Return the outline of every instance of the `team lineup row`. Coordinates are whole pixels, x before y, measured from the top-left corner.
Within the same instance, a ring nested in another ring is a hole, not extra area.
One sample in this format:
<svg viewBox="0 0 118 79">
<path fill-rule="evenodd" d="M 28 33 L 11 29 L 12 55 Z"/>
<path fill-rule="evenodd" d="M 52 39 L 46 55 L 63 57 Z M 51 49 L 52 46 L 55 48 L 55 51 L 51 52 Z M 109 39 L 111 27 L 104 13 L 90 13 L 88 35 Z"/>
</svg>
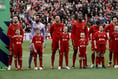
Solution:
<svg viewBox="0 0 118 79">
<path fill-rule="evenodd" d="M 104 59 L 104 55 L 105 53 L 107 40 L 109 40 L 109 47 L 110 57 L 109 67 L 111 67 L 112 55 L 113 53 L 114 68 L 118 68 L 118 51 L 117 47 L 118 39 L 118 27 L 117 18 L 115 15 L 112 19 L 112 22 L 104 28 L 102 24 L 101 26 L 99 19 L 98 22 L 97 20 L 95 25 L 91 26 L 89 30 L 86 23 L 82 21 L 82 14 L 79 14 L 78 16 L 78 20 L 72 25 L 71 36 L 73 47 L 74 52 L 73 55 L 73 63 L 72 67 L 75 67 L 75 64 L 77 51 L 79 51 L 79 62 L 80 68 L 87 68 L 87 58 L 86 51 L 88 43 L 88 40 L 91 40 L 91 44 L 92 56 L 91 54 L 92 63 L 91 67 L 93 68 L 96 65 L 97 68 L 101 67 L 105 68 Z M 55 23 L 53 23 L 50 27 L 50 33 L 52 40 L 52 48 L 51 63 L 51 67 L 53 70 L 54 66 L 55 54 L 58 48 L 59 50 L 59 66 L 58 68 L 59 70 L 63 68 L 63 55 L 65 55 L 66 67 L 66 69 L 70 69 L 70 67 L 68 67 L 68 61 L 69 43 L 69 37 L 68 28 L 62 24 L 59 16 L 55 16 Z M 37 19 L 33 20 L 29 17 L 27 17 L 28 20 L 31 24 L 32 29 L 31 34 L 31 41 L 32 39 L 30 46 L 29 66 L 30 69 L 31 67 L 32 56 L 34 59 L 35 70 L 38 70 L 37 63 L 37 55 L 39 55 L 40 66 L 39 69 L 43 71 L 42 62 L 44 48 L 45 32 L 45 26 L 40 21 L 40 16 L 36 14 L 36 18 Z M 13 24 L 10 25 L 8 29 L 7 35 L 10 39 L 9 51 L 10 51 L 8 62 L 9 66 L 8 65 L 8 70 L 11 70 L 12 55 L 14 58 L 15 69 L 18 70 L 17 65 L 17 61 L 20 67 L 20 70 L 23 70 L 22 65 L 22 49 L 23 37 L 24 35 L 22 27 L 18 24 L 18 19 L 15 15 L 13 18 Z M 108 37 L 106 31 L 110 32 Z M 96 61 L 96 64 L 93 63 Z M 96 57 L 95 55 L 96 52 Z M 83 61 L 83 66 L 82 64 Z"/>
</svg>

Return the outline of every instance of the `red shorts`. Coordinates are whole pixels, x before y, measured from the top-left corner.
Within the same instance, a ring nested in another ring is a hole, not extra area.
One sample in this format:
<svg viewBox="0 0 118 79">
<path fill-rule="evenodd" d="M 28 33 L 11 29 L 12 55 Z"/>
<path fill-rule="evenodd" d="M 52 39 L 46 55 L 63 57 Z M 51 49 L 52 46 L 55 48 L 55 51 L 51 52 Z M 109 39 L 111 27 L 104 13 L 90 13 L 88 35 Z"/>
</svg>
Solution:
<svg viewBox="0 0 118 79">
<path fill-rule="evenodd" d="M 60 49 L 60 53 L 64 53 L 65 51 L 65 54 L 68 54 L 69 50 L 69 46 L 67 45 L 61 45 Z"/>
<path fill-rule="evenodd" d="M 109 51 L 112 52 L 113 52 L 113 42 L 112 44 L 111 40 L 109 40 Z"/>
<path fill-rule="evenodd" d="M 13 40 L 10 40 L 9 49 L 9 51 L 13 52 L 14 50 L 13 44 Z"/>
<path fill-rule="evenodd" d="M 33 55 L 36 59 L 37 55 L 38 53 L 40 58 L 41 57 L 42 57 L 43 52 L 42 47 L 36 47 L 37 53 L 33 52 Z"/>
<path fill-rule="evenodd" d="M 14 58 L 19 58 L 17 57 L 22 58 L 22 47 L 17 45 L 18 46 L 14 46 L 14 54 L 13 52 Z"/>
<path fill-rule="evenodd" d="M 52 50 L 55 51 L 59 48 L 59 41 L 55 40 L 52 40 Z"/>
<path fill-rule="evenodd" d="M 97 44 L 97 52 L 104 53 L 105 53 L 106 48 L 106 44 Z"/>
<path fill-rule="evenodd" d="M 95 51 L 95 47 L 93 39 L 91 42 L 91 51 Z"/>
<path fill-rule="evenodd" d="M 86 55 L 86 47 L 83 47 L 79 48 L 79 57 L 85 57 Z"/>
</svg>

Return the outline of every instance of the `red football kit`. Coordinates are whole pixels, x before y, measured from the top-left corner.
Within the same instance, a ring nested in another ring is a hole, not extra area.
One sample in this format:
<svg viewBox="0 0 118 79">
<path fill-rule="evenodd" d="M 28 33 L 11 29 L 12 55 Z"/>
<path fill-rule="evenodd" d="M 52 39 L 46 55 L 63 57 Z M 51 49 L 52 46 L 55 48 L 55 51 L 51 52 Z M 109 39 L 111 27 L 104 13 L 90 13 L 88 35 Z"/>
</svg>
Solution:
<svg viewBox="0 0 118 79">
<path fill-rule="evenodd" d="M 85 22 L 79 22 L 79 21 L 76 21 L 75 23 L 73 23 L 73 25 L 72 24 L 71 37 L 74 44 L 73 49 L 74 49 L 74 53 L 73 53 L 73 67 L 75 66 L 76 54 L 77 54 L 77 50 L 78 50 L 78 42 L 80 40 L 80 34 L 81 32 L 84 32 L 85 34 L 86 39 L 88 40 L 88 27 L 87 27 L 87 24 Z M 87 58 L 86 59 L 87 59 Z M 87 61 L 87 60 L 86 60 Z M 87 63 L 86 63 L 87 64 Z"/>
<path fill-rule="evenodd" d="M 57 49 L 59 48 L 59 43 L 60 37 L 62 33 L 64 25 L 61 23 L 57 24 L 56 23 L 52 24 L 50 28 L 50 32 L 52 39 L 52 57 L 51 55 L 52 68 L 54 67 L 55 54 Z"/>
<path fill-rule="evenodd" d="M 81 38 L 79 41 L 78 48 L 79 46 L 79 53 L 80 61 L 79 59 L 80 67 L 82 67 L 82 60 L 83 62 L 83 67 L 86 67 L 86 62 L 88 61 L 84 61 L 86 60 L 86 54 L 87 44 L 88 44 L 86 39 L 82 40 Z M 82 57 L 83 59 L 83 60 L 81 59 Z"/>
<path fill-rule="evenodd" d="M 20 36 L 17 36 L 13 38 L 14 44 L 14 53 L 13 53 L 15 60 L 14 58 L 15 68 L 17 68 L 17 58 L 20 60 L 18 61 L 21 69 L 22 67 L 22 45 L 23 39 L 22 38 L 24 37 Z"/>
<path fill-rule="evenodd" d="M 97 51 L 101 53 L 105 53 L 106 48 L 106 44 L 108 37 L 107 38 L 107 33 L 105 32 L 98 32 L 100 31 L 96 32 L 94 38 L 96 41 Z"/>
<path fill-rule="evenodd" d="M 88 38 L 88 28 L 86 23 L 84 22 L 77 22 L 79 21 L 75 22 L 72 26 L 71 35 L 71 37 L 74 42 L 74 49 L 76 49 L 77 51 L 78 47 L 78 42 L 80 39 L 80 33 L 83 32 L 85 33 L 86 37 L 87 40 Z"/>
<path fill-rule="evenodd" d="M 91 50 L 94 51 L 95 51 L 94 40 L 93 39 L 94 35 L 98 30 L 99 32 L 99 25 L 98 27 L 95 25 L 94 25 L 90 27 L 89 32 L 89 38 L 91 41 Z M 92 32 L 92 38 L 90 35 Z"/>
<path fill-rule="evenodd" d="M 39 54 L 40 66 L 41 68 L 42 66 L 42 62 L 43 48 L 43 44 L 44 40 L 42 35 L 39 36 L 35 35 L 32 40 L 32 44 L 33 43 L 35 48 L 37 52 L 35 52 L 33 53 L 34 57 L 34 62 L 36 68 L 37 66 L 37 54 Z"/>
<path fill-rule="evenodd" d="M 114 62 L 114 67 L 117 63 L 118 66 L 118 33 L 113 32 L 110 39 L 111 39 L 111 41 L 113 45 L 113 49 L 114 57 L 113 56 Z"/>
<path fill-rule="evenodd" d="M 11 24 L 8 28 L 7 36 L 10 38 L 9 50 L 12 51 L 13 51 L 13 39 L 12 39 L 15 34 L 15 30 L 18 29 L 20 29 L 20 35 L 24 36 L 24 34 L 23 30 L 21 26 L 17 24 L 18 25 Z"/>
<path fill-rule="evenodd" d="M 62 33 L 60 39 L 60 53 L 59 62 L 59 66 L 62 67 L 63 59 L 63 55 L 65 52 L 65 56 L 66 66 L 68 66 L 68 59 L 69 45 L 69 33 L 63 34 L 65 33 Z"/>
<path fill-rule="evenodd" d="M 18 25 L 12 24 L 8 27 L 7 36 L 10 38 L 9 51 L 12 51 L 12 53 L 14 49 L 12 48 L 14 48 L 13 45 L 13 36 L 15 35 L 15 31 L 16 29 L 20 29 L 20 35 L 24 36 L 24 34 L 23 30 L 21 26 L 17 24 Z M 12 59 L 12 55 L 10 55 L 8 59 L 8 64 L 11 65 Z M 22 39 L 23 39 L 23 38 L 22 37 Z"/>
</svg>

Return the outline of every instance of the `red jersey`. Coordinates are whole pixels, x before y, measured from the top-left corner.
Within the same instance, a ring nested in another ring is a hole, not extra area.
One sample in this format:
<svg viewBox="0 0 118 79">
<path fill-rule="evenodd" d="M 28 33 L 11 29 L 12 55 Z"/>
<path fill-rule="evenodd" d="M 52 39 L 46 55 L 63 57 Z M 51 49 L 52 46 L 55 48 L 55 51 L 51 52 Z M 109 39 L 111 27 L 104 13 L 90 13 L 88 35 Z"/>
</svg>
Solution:
<svg viewBox="0 0 118 79">
<path fill-rule="evenodd" d="M 110 39 L 112 40 L 113 47 L 114 51 L 113 49 L 114 53 L 118 53 L 118 47 L 117 49 L 118 45 L 118 33 L 113 32 Z"/>
<path fill-rule="evenodd" d="M 108 40 L 107 33 L 105 32 L 98 32 L 100 31 L 96 32 L 94 36 L 94 40 L 96 40 L 96 44 L 106 44 L 107 38 Z"/>
<path fill-rule="evenodd" d="M 89 39 L 92 40 L 93 40 L 94 35 L 98 30 L 99 32 L 99 25 L 98 27 L 95 25 L 94 25 L 90 27 L 89 32 Z M 92 34 L 92 39 L 90 36 L 91 32 Z"/>
<path fill-rule="evenodd" d="M 112 33 L 113 31 L 114 33 L 114 26 L 112 22 L 110 25 L 109 23 L 109 25 L 105 27 L 104 31 L 108 31 L 109 29 L 109 37 L 111 37 Z M 117 23 L 117 25 L 118 25 L 118 24 Z"/>
<path fill-rule="evenodd" d="M 88 46 L 86 45 L 88 44 L 86 39 L 82 40 L 80 38 L 78 46 L 81 48 Z"/>
<path fill-rule="evenodd" d="M 32 40 L 32 43 L 34 43 L 34 45 L 36 48 L 44 46 L 43 45 L 44 40 L 42 35 L 39 36 L 35 35 Z"/>
<path fill-rule="evenodd" d="M 50 28 L 50 32 L 52 39 L 60 40 L 59 39 L 61 34 L 64 26 L 62 23 L 57 24 L 55 23 L 53 24 L 52 24 Z"/>
<path fill-rule="evenodd" d="M 21 26 L 17 24 L 18 25 L 11 24 L 8 28 L 7 36 L 8 36 L 11 40 L 13 36 L 16 35 L 15 31 L 17 28 L 20 29 L 20 35 L 24 36 L 24 34 L 23 30 Z"/>
<path fill-rule="evenodd" d="M 88 28 L 86 23 L 84 22 L 80 22 L 76 21 L 72 26 L 71 35 L 72 40 L 80 40 L 80 33 L 83 32 L 85 33 L 86 37 L 87 40 L 88 38 Z"/>
<path fill-rule="evenodd" d="M 61 45 L 69 45 L 69 33 L 63 34 L 65 33 L 62 33 L 60 39 L 61 43 L 60 41 Z"/>
<path fill-rule="evenodd" d="M 19 36 L 13 38 L 14 43 L 14 47 L 19 47 L 17 48 L 22 47 L 23 38 L 22 40 L 23 37 L 21 36 L 17 37 Z"/>
</svg>

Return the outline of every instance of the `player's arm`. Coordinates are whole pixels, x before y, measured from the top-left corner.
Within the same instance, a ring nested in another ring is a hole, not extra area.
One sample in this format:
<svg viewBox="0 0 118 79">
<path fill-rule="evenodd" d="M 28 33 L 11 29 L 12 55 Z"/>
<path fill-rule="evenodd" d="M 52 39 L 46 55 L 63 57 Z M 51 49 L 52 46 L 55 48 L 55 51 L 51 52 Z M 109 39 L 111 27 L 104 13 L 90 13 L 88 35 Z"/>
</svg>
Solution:
<svg viewBox="0 0 118 79">
<path fill-rule="evenodd" d="M 9 25 L 7 33 L 7 38 L 8 36 L 11 40 L 13 36 L 11 34 L 11 29 L 10 31 L 11 27 Z"/>
<path fill-rule="evenodd" d="M 35 40 L 33 36 L 32 43 L 33 49 L 36 54 L 37 52 L 37 51 L 34 45 Z"/>
<path fill-rule="evenodd" d="M 42 35 L 42 52 L 44 52 L 44 37 Z"/>
<path fill-rule="evenodd" d="M 43 25 L 41 30 L 43 35 L 44 40 L 45 40 L 46 34 L 45 25 Z"/>
<path fill-rule="evenodd" d="M 97 33 L 95 33 L 93 37 L 95 49 L 97 49 L 96 41 L 97 39 Z"/>
<path fill-rule="evenodd" d="M 107 27 L 106 25 L 104 31 L 107 32 L 109 30 L 110 26 L 111 25 L 107 25 Z"/>
<path fill-rule="evenodd" d="M 89 37 L 89 40 L 91 40 L 91 36 L 90 36 L 93 30 L 92 31 L 92 26 L 91 26 L 88 33 Z"/>
<path fill-rule="evenodd" d="M 53 25 L 51 25 L 50 28 L 49 32 L 50 31 L 51 38 L 54 38 L 52 37 L 53 31 Z"/>
<path fill-rule="evenodd" d="M 76 29 L 74 24 L 73 23 L 71 33 L 72 44 L 74 47 L 74 39 L 75 29 Z"/>
<path fill-rule="evenodd" d="M 85 32 L 87 41 L 89 37 L 88 28 L 87 23 L 85 26 Z"/>
</svg>

